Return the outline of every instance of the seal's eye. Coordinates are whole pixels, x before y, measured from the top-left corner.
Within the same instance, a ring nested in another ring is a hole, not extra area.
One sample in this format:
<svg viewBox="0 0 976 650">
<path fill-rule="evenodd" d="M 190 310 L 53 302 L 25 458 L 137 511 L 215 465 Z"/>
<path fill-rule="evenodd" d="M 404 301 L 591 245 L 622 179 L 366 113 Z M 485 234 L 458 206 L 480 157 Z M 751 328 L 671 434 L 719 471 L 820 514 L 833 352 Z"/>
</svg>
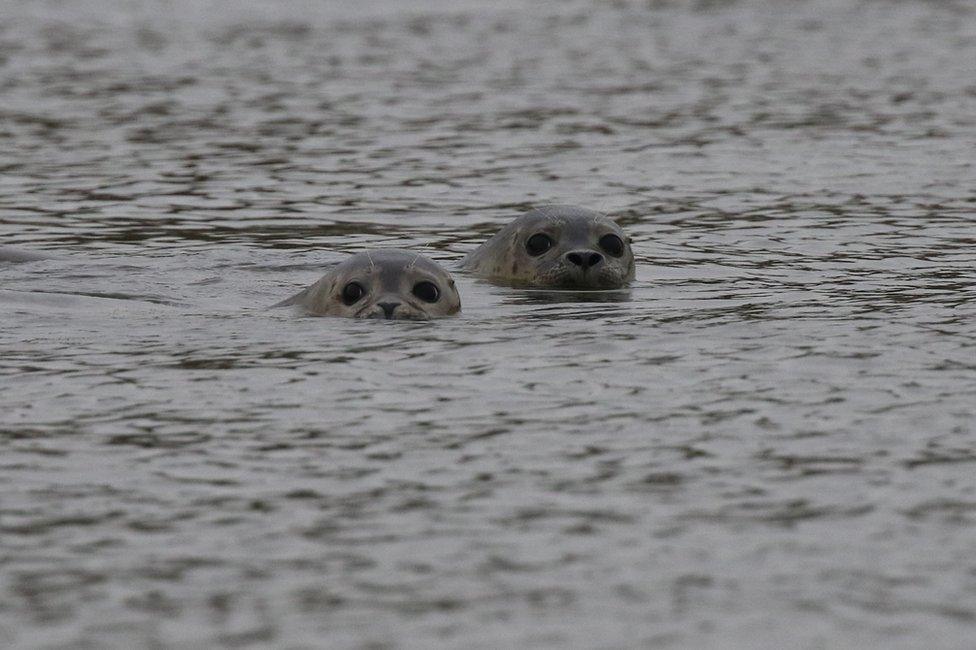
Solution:
<svg viewBox="0 0 976 650">
<path fill-rule="evenodd" d="M 357 282 L 350 282 L 342 289 L 342 300 L 345 305 L 350 306 L 359 301 L 366 293 L 362 285 Z"/>
<path fill-rule="evenodd" d="M 599 243 L 600 247 L 609 254 L 614 257 L 619 257 L 623 255 L 624 249 L 623 241 L 617 235 L 611 234 L 606 234 L 600 238 Z"/>
<path fill-rule="evenodd" d="M 440 295 L 440 291 L 434 283 L 427 281 L 422 281 L 413 286 L 412 292 L 415 296 L 429 303 L 436 303 L 439 299 Z"/>
<path fill-rule="evenodd" d="M 529 254 L 533 256 L 537 256 L 542 254 L 549 250 L 554 244 L 553 239 L 544 233 L 537 233 L 529 237 L 526 243 L 526 248 Z"/>
</svg>

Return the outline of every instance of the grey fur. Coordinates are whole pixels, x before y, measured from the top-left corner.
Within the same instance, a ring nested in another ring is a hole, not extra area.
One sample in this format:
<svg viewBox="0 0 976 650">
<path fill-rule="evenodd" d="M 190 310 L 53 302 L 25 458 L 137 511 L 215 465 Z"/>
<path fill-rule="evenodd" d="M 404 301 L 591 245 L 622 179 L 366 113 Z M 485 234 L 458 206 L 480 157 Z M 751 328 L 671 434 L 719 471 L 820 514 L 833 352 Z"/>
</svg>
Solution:
<svg viewBox="0 0 976 650">
<path fill-rule="evenodd" d="M 529 211 L 505 226 L 491 238 L 462 260 L 461 268 L 488 280 L 519 286 L 547 288 L 611 289 L 624 287 L 633 280 L 635 272 L 634 259 L 629 240 L 617 224 L 601 213 L 574 206 L 562 205 L 550 205 Z M 555 242 L 552 248 L 540 255 L 530 255 L 526 248 L 527 239 L 538 233 L 549 235 Z M 614 256 L 600 246 L 599 239 L 608 234 L 616 235 L 624 243 L 621 256 Z M 590 268 L 581 268 L 569 262 L 567 256 L 574 253 L 589 256 L 595 253 L 602 259 Z"/>
<path fill-rule="evenodd" d="M 311 315 L 363 318 L 385 318 L 409 320 L 425 320 L 456 315 L 460 310 L 460 298 L 453 280 L 445 269 L 419 253 L 398 249 L 384 249 L 363 252 L 352 256 L 329 271 L 318 281 L 297 294 L 272 307 L 299 306 Z M 438 288 L 437 302 L 426 302 L 412 292 L 419 282 L 431 282 Z M 343 290 L 350 282 L 357 282 L 365 291 L 364 296 L 349 306 L 343 302 Z M 397 304 L 388 315 L 380 303 Z"/>
</svg>

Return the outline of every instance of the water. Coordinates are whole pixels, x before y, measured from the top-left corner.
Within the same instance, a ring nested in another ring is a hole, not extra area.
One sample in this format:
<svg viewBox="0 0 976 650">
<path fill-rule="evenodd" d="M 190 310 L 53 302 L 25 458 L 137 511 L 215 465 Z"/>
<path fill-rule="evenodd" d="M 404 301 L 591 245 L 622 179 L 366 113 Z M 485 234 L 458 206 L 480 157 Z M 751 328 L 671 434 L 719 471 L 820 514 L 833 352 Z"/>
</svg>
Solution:
<svg viewBox="0 0 976 650">
<path fill-rule="evenodd" d="M 0 244 L 53 254 L 49 261 L 0 266 L 0 643 L 6 648 L 434 648 L 563 647 L 596 648 L 969 648 L 976 623 L 976 372 L 973 151 L 976 128 L 976 13 L 963 2 L 529 2 L 275 3 L 91 1 L 0 3 Z M 608 211 L 633 236 L 639 267 L 632 291 L 600 301 L 493 287 L 458 273 L 464 313 L 459 319 L 419 324 L 304 318 L 264 308 L 316 280 L 326 266 L 367 245 L 411 247 L 450 266 L 508 219 L 548 200 Z"/>
</svg>

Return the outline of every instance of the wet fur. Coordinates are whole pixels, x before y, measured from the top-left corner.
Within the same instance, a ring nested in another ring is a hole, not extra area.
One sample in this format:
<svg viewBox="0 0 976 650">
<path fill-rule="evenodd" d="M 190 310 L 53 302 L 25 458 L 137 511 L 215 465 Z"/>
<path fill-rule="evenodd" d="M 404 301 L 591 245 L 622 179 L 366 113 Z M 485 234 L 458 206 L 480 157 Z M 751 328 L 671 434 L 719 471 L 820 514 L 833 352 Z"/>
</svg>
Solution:
<svg viewBox="0 0 976 650">
<path fill-rule="evenodd" d="M 553 205 L 530 211 L 505 226 L 491 238 L 462 260 L 461 268 L 477 276 L 496 282 L 518 286 L 549 288 L 610 289 L 624 287 L 633 280 L 635 271 L 633 254 L 627 237 L 615 222 L 599 213 L 574 206 Z M 565 261 L 564 254 L 575 249 L 599 252 L 605 260 L 598 268 L 584 274 Z M 538 232 L 546 232 L 557 241 L 551 250 L 536 257 L 529 255 L 525 248 L 526 239 Z M 598 247 L 597 240 L 607 233 L 617 234 L 625 244 L 622 257 L 614 258 Z"/>
<path fill-rule="evenodd" d="M 356 254 L 333 268 L 314 284 L 272 307 L 299 306 L 310 315 L 361 318 L 386 318 L 378 302 L 393 301 L 400 303 L 393 314 L 396 320 L 426 320 L 454 315 L 460 311 L 460 298 L 453 279 L 440 265 L 414 252 L 396 249 L 384 249 Z M 432 282 L 439 288 L 440 298 L 436 303 L 428 303 L 411 294 L 411 286 L 422 281 Z M 343 288 L 351 281 L 359 282 L 367 291 L 364 297 L 352 305 L 345 305 L 342 299 Z"/>
</svg>

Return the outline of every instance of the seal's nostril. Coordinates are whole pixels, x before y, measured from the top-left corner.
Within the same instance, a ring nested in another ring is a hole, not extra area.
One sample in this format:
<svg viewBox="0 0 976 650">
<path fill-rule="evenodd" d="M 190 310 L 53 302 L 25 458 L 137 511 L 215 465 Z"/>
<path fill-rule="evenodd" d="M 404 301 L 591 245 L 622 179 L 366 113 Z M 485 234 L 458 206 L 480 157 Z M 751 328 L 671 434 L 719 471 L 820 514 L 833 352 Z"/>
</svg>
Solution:
<svg viewBox="0 0 976 650">
<path fill-rule="evenodd" d="M 381 302 L 376 304 L 383 309 L 384 315 L 386 319 L 392 319 L 394 314 L 395 309 L 402 303 L 396 302 Z"/>
<path fill-rule="evenodd" d="M 581 268 L 584 272 L 602 262 L 604 258 L 601 254 L 591 251 L 583 250 L 581 251 L 574 251 L 566 254 L 565 259 L 570 263 Z"/>
</svg>

